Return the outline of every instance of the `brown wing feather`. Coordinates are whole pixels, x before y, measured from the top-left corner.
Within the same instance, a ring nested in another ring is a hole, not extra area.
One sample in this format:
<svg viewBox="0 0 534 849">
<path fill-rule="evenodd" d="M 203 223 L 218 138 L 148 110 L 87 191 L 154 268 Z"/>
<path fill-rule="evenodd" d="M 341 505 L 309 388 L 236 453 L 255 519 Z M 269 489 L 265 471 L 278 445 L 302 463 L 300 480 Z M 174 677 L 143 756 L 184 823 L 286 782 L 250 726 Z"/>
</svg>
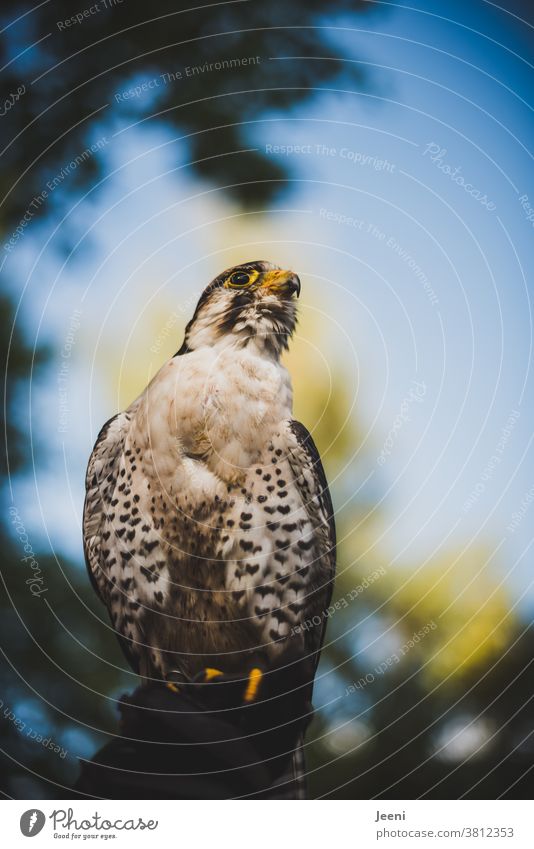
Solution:
<svg viewBox="0 0 534 849">
<path fill-rule="evenodd" d="M 83 516 L 83 534 L 84 552 L 88 573 L 95 592 L 110 611 L 110 588 L 109 579 L 102 567 L 102 535 L 114 490 L 131 418 L 127 412 L 121 412 L 107 421 L 101 429 L 89 460 L 86 476 L 86 492 Z M 132 651 L 128 642 L 116 631 L 119 642 L 127 660 L 134 670 L 138 670 L 138 659 Z"/>
<path fill-rule="evenodd" d="M 330 603 L 335 575 L 336 561 L 336 531 L 333 506 L 328 485 L 320 456 L 311 435 L 303 424 L 294 420 L 290 424 L 291 431 L 297 440 L 299 451 L 292 451 L 293 459 L 292 466 L 296 484 L 300 490 L 316 534 L 318 556 L 321 563 L 321 581 L 310 596 L 313 606 L 312 615 L 320 615 L 322 624 L 305 631 L 307 648 L 310 654 L 316 654 L 317 664 L 323 642 L 327 619 L 324 613 Z"/>
<path fill-rule="evenodd" d="M 85 559 L 91 582 L 102 601 L 106 602 L 106 582 L 102 573 L 100 561 L 102 529 L 113 493 L 119 465 L 130 420 L 126 413 L 122 412 L 106 421 L 100 431 L 90 457 L 86 474 L 86 492 L 83 515 L 83 535 Z"/>
</svg>

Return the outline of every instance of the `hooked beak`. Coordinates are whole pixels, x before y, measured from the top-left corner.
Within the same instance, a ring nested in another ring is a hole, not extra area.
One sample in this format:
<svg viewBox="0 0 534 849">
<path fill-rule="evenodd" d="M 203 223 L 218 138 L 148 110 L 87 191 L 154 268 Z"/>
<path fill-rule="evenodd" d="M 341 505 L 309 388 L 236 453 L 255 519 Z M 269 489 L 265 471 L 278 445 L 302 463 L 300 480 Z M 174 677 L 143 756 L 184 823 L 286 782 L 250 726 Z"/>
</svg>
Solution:
<svg viewBox="0 0 534 849">
<path fill-rule="evenodd" d="M 278 270 L 263 273 L 261 281 L 260 288 L 268 290 L 270 293 L 290 297 L 295 293 L 297 297 L 300 295 L 301 287 L 299 276 L 290 271 Z"/>
</svg>

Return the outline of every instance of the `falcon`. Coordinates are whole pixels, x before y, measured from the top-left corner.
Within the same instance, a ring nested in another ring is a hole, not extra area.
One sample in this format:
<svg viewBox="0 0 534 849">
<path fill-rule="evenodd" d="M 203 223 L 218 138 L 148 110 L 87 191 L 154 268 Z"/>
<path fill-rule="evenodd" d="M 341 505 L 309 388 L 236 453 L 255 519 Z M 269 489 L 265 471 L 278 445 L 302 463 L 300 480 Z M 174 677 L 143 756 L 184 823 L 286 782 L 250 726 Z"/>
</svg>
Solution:
<svg viewBox="0 0 534 849">
<path fill-rule="evenodd" d="M 203 290 L 178 353 L 165 363 L 139 397 L 102 426 L 88 464 L 83 525 L 85 559 L 94 588 L 106 606 L 129 663 L 144 680 L 190 681 L 244 673 L 249 675 L 245 700 L 255 700 L 263 670 L 279 665 L 289 655 L 318 661 L 335 570 L 335 529 L 332 505 L 319 454 L 305 426 L 292 418 L 292 391 L 289 373 L 280 361 L 296 326 L 296 299 L 302 289 L 297 275 L 265 261 L 252 261 L 224 271 Z"/>
</svg>

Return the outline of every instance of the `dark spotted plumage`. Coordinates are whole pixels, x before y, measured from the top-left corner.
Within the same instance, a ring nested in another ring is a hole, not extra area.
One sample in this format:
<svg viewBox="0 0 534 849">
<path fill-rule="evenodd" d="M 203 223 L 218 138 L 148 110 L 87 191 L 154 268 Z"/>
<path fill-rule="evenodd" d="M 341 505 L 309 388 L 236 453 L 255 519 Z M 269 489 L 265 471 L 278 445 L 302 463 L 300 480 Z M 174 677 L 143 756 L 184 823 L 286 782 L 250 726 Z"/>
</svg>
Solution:
<svg viewBox="0 0 534 849">
<path fill-rule="evenodd" d="M 190 678 L 206 666 L 230 672 L 245 670 L 260 659 L 267 664 L 279 661 L 286 650 L 318 658 L 324 627 L 301 627 L 319 615 L 322 624 L 330 598 L 335 566 L 335 532 L 332 505 L 318 452 L 308 431 L 291 417 L 291 388 L 288 374 L 278 360 L 295 326 L 294 292 L 299 288 L 298 279 L 263 261 L 240 266 L 252 279 L 246 290 L 234 290 L 228 281 L 235 269 L 220 275 L 202 295 L 178 355 L 165 364 L 139 399 L 104 425 L 93 450 L 87 472 L 84 523 L 85 554 L 92 582 L 108 609 L 130 664 L 145 677 L 164 678 L 177 669 Z"/>
</svg>

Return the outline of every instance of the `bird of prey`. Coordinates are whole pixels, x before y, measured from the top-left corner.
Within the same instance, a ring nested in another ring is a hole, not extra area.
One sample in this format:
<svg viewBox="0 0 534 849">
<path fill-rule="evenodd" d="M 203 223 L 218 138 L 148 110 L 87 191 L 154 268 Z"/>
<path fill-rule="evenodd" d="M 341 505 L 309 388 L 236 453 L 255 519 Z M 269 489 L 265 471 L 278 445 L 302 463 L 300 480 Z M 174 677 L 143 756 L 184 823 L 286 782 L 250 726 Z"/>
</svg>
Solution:
<svg viewBox="0 0 534 849">
<path fill-rule="evenodd" d="M 318 452 L 306 427 L 292 418 L 292 390 L 289 374 L 279 360 L 296 327 L 296 299 L 301 289 L 298 276 L 266 261 L 252 261 L 224 271 L 203 290 L 178 353 L 165 363 L 140 396 L 101 428 L 87 470 L 83 528 L 85 557 L 93 585 L 106 606 L 129 663 L 145 680 L 208 679 L 216 676 L 251 672 L 245 699 L 254 700 L 261 671 L 283 660 L 285 652 L 318 660 L 335 570 L 335 528 L 331 499 Z"/>
</svg>

